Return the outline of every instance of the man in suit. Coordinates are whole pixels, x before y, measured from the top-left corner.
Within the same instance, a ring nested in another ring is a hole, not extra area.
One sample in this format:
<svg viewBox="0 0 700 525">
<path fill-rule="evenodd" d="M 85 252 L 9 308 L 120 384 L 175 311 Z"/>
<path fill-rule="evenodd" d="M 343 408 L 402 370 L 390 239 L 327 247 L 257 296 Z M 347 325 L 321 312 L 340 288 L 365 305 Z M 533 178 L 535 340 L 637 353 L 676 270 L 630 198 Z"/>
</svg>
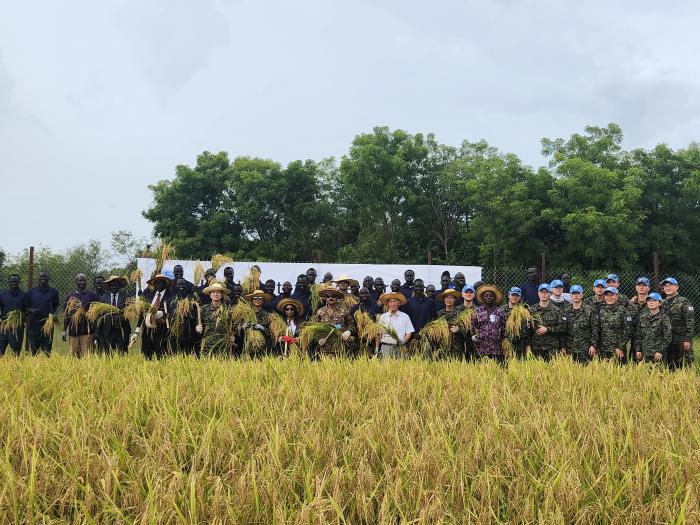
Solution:
<svg viewBox="0 0 700 525">
<path fill-rule="evenodd" d="M 167 275 L 159 274 L 147 281 L 149 288 L 143 292 L 143 298 L 150 303 L 150 310 L 140 316 L 136 331 L 131 337 L 131 345 L 139 335 L 142 335 L 142 353 L 148 359 L 161 358 L 167 355 L 171 320 L 174 307 L 174 299 L 172 291 L 172 281 Z"/>
<path fill-rule="evenodd" d="M 113 275 L 103 282 L 103 286 L 106 291 L 99 299 L 100 303 L 108 304 L 115 308 L 120 309 L 119 313 L 110 313 L 97 320 L 95 328 L 95 333 L 98 339 L 98 348 L 101 354 L 110 354 L 115 350 L 122 354 L 127 354 L 131 330 L 130 324 L 125 318 L 123 313 L 128 295 L 121 290 L 129 284 L 124 277 Z"/>
</svg>

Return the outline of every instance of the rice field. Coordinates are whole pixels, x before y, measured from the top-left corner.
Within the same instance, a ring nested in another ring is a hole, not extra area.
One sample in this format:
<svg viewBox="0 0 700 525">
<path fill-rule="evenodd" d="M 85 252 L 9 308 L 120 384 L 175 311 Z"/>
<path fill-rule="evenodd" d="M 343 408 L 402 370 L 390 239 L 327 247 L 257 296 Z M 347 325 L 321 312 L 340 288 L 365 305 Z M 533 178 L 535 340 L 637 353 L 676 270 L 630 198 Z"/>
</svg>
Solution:
<svg viewBox="0 0 700 525">
<path fill-rule="evenodd" d="M 533 361 L 511 363 L 506 369 L 491 363 L 356 360 L 334 359 L 313 363 L 303 359 L 227 361 L 181 357 L 147 363 L 135 352 L 124 358 L 87 357 L 79 361 L 66 356 L 62 348 L 53 358 L 3 358 L 0 362 L 0 523 L 445 523 L 524 522 L 699 523 L 700 517 L 700 378 L 696 369 L 672 373 L 643 366 L 615 367 L 602 362 L 582 367 L 562 359 L 550 364 Z"/>
</svg>

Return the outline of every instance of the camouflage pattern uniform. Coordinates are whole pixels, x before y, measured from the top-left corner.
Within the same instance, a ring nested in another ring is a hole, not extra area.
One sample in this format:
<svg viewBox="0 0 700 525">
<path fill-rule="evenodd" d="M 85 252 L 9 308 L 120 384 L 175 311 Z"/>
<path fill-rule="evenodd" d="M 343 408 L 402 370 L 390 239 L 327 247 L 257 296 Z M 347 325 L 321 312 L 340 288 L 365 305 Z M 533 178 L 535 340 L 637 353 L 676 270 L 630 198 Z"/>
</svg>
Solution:
<svg viewBox="0 0 700 525">
<path fill-rule="evenodd" d="M 471 356 L 467 356 L 465 345 L 466 338 L 470 338 L 469 332 L 465 331 L 463 327 L 460 327 L 460 330 L 456 333 L 452 334 L 450 349 L 447 353 L 441 357 L 456 359 L 463 359 Z M 437 318 L 441 318 L 444 317 L 447 321 L 449 326 L 453 326 L 455 320 L 464 310 L 464 306 L 455 306 L 448 312 L 443 308 L 437 312 Z"/>
<path fill-rule="evenodd" d="M 538 303 L 529 307 L 530 312 L 533 317 L 533 331 L 531 348 L 534 356 L 548 360 L 560 351 L 561 337 L 565 332 L 566 328 L 565 322 L 562 317 L 560 308 L 550 304 L 544 308 Z M 540 325 L 547 327 L 547 332 L 541 336 L 534 333 Z"/>
<path fill-rule="evenodd" d="M 626 346 L 630 338 L 631 333 L 632 319 L 627 312 L 625 305 L 618 302 L 611 305 L 606 305 L 601 308 L 599 314 L 600 338 L 599 344 L 597 348 L 599 356 L 604 359 L 616 358 L 615 353 L 615 349 L 621 349 L 626 355 Z M 622 361 L 626 360 L 624 355 Z"/>
<path fill-rule="evenodd" d="M 314 316 L 314 321 L 331 325 L 333 325 L 342 332 L 350 330 L 352 333 L 356 333 L 354 318 L 350 313 L 351 306 L 347 306 L 344 302 L 339 301 L 333 310 L 328 306 L 324 306 L 318 309 Z M 319 358 L 320 354 L 329 355 L 333 354 L 327 347 L 325 348 L 315 344 L 310 346 L 309 351 L 310 357 L 315 360 Z M 354 352 L 354 348 L 350 348 L 350 352 Z"/>
<path fill-rule="evenodd" d="M 684 297 L 677 295 L 667 299 L 662 304 L 661 310 L 669 316 L 672 328 L 672 336 L 670 346 L 668 350 L 667 359 L 668 363 L 671 368 L 677 368 L 692 364 L 693 359 L 692 348 L 692 340 L 694 333 L 694 306 Z M 691 342 L 691 351 L 685 352 L 682 347 L 684 342 Z"/>
<path fill-rule="evenodd" d="M 599 314 L 601 307 L 605 305 L 605 304 L 604 300 L 598 301 L 595 300 L 595 295 L 594 295 L 584 299 L 583 304 L 586 305 L 594 307 L 596 314 Z"/>
<path fill-rule="evenodd" d="M 631 340 L 629 358 L 634 360 L 635 358 L 637 339 L 637 331 L 640 320 L 640 316 L 648 314 L 649 310 L 646 306 L 646 299 L 640 302 L 638 296 L 635 296 L 626 303 L 626 308 L 628 316 L 632 318 L 631 327 Z"/>
<path fill-rule="evenodd" d="M 668 348 L 671 343 L 672 330 L 670 318 L 662 311 L 653 316 L 647 309 L 647 313 L 640 316 L 635 338 L 635 350 L 642 353 L 642 359 L 646 362 L 654 362 L 654 354 L 658 352 L 662 354 L 664 360 L 666 359 Z"/>
<path fill-rule="evenodd" d="M 227 330 L 224 323 L 216 323 L 217 319 L 221 306 L 215 307 L 211 302 L 201 306 L 200 315 L 202 324 L 204 329 L 203 333 L 201 353 L 206 356 L 211 355 L 230 355 L 234 353 L 235 344 L 234 340 L 225 341 L 227 334 Z"/>
<path fill-rule="evenodd" d="M 526 357 L 527 347 L 530 343 L 532 332 L 530 324 L 524 320 L 521 325 L 520 334 L 519 338 L 505 336 L 510 342 L 512 344 L 515 356 L 520 359 Z M 509 306 L 509 304 L 505 304 L 500 308 L 503 310 L 506 326 L 512 310 Z"/>
<path fill-rule="evenodd" d="M 590 361 L 589 348 L 592 346 L 596 347 L 598 343 L 599 337 L 598 328 L 599 330 L 598 317 L 594 306 L 582 304 L 580 308 L 576 309 L 570 303 L 569 307 L 562 311 L 562 316 L 566 324 L 566 330 L 563 347 L 565 348 L 567 355 L 571 355 L 575 361 L 585 363 Z"/>
</svg>

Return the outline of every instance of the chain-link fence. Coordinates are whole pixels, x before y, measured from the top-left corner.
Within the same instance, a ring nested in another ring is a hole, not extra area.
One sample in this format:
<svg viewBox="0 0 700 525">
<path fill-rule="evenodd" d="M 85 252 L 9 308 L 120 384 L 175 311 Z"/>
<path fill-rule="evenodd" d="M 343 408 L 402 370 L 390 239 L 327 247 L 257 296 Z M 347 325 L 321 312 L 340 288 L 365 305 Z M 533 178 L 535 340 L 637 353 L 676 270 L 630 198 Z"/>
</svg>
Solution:
<svg viewBox="0 0 700 525">
<path fill-rule="evenodd" d="M 570 284 L 579 284 L 583 286 L 586 295 L 591 294 L 593 282 L 597 279 L 604 279 L 608 273 L 616 273 L 620 278 L 620 291 L 630 297 L 636 293 L 634 286 L 636 279 L 643 276 L 649 278 L 653 288 L 654 278 L 652 273 L 598 270 L 594 271 L 570 270 L 559 268 L 547 268 L 546 277 L 548 282 L 565 274 L 570 274 Z M 514 286 L 521 286 L 526 280 L 527 268 L 505 267 L 482 267 L 482 281 L 493 284 L 505 291 Z M 75 274 L 73 268 L 53 268 L 50 272 L 50 286 L 58 289 L 60 300 L 64 301 L 68 293 L 75 289 Z M 695 305 L 700 305 L 700 274 L 684 274 L 678 273 L 673 275 L 678 279 L 680 284 L 680 294 L 686 297 Z M 7 268 L 0 268 L 0 290 L 7 288 L 8 277 L 13 271 Z M 19 272 L 23 290 L 27 288 L 28 275 L 23 275 Z M 88 275 L 88 287 L 94 290 L 94 279 L 97 275 Z M 41 268 L 34 268 L 34 285 L 36 285 Z M 696 326 L 696 333 L 700 335 L 700 321 Z M 127 291 L 134 295 L 134 284 Z M 106 271 L 102 276 L 106 278 L 110 276 Z M 667 275 L 660 273 L 661 279 Z M 401 274 L 396 278 L 403 278 Z"/>
</svg>

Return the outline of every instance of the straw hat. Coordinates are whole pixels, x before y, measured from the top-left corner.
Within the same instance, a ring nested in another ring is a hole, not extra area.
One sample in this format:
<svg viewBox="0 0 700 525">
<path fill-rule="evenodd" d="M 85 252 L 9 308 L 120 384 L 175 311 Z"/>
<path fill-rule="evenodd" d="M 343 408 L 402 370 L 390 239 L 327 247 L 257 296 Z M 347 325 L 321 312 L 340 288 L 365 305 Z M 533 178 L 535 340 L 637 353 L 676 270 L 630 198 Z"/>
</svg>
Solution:
<svg viewBox="0 0 700 525">
<path fill-rule="evenodd" d="M 359 282 L 355 279 L 352 278 L 345 274 L 342 274 L 341 276 L 332 281 L 333 282 L 337 284 L 342 281 L 346 281 L 348 282 L 350 286 L 358 286 Z"/>
<path fill-rule="evenodd" d="M 326 286 L 328 287 L 321 288 L 318 292 L 319 296 L 324 297 L 334 297 L 338 299 L 343 299 L 346 295 L 332 286 Z"/>
<path fill-rule="evenodd" d="M 208 295 L 212 292 L 219 291 L 226 295 L 230 295 L 230 290 L 225 286 L 223 286 L 220 282 L 216 281 L 212 281 L 207 287 L 203 289 L 203 293 Z"/>
<path fill-rule="evenodd" d="M 166 275 L 162 274 L 157 274 L 147 281 L 148 286 L 149 285 L 155 285 L 157 281 L 161 280 L 165 282 L 167 286 L 172 286 L 173 282 L 171 278 Z"/>
<path fill-rule="evenodd" d="M 397 292 L 387 292 L 389 293 L 384 293 L 380 296 L 379 300 L 383 305 L 387 306 L 389 299 L 398 299 L 401 305 L 405 305 L 407 301 L 403 293 Z"/>
<path fill-rule="evenodd" d="M 248 299 L 252 300 L 254 296 L 255 297 L 258 296 L 263 297 L 265 302 L 268 302 L 272 300 L 272 298 L 270 295 L 259 289 L 255 289 L 252 293 L 245 295 L 245 298 Z"/>
<path fill-rule="evenodd" d="M 107 286 L 113 283 L 118 283 L 120 288 L 122 288 L 128 286 L 128 280 L 124 277 L 116 275 L 111 275 L 109 278 L 103 281 L 103 286 Z"/>
<path fill-rule="evenodd" d="M 488 284 L 484 284 L 479 287 L 476 294 L 476 299 L 479 303 L 483 303 L 483 294 L 488 291 L 495 293 L 495 300 L 496 304 L 500 304 L 502 301 L 502 294 L 500 290 L 496 286 Z"/>
<path fill-rule="evenodd" d="M 300 300 L 289 298 L 284 298 L 278 302 L 276 308 L 279 312 L 283 312 L 285 306 L 289 305 L 293 305 L 296 309 L 296 314 L 299 316 L 303 315 L 304 311 L 304 307 Z"/>
<path fill-rule="evenodd" d="M 441 293 L 436 296 L 436 300 L 437 300 L 444 303 L 444 298 L 447 296 L 451 296 L 457 299 L 462 297 L 461 293 L 455 289 L 449 288 L 447 289 Z"/>
</svg>

